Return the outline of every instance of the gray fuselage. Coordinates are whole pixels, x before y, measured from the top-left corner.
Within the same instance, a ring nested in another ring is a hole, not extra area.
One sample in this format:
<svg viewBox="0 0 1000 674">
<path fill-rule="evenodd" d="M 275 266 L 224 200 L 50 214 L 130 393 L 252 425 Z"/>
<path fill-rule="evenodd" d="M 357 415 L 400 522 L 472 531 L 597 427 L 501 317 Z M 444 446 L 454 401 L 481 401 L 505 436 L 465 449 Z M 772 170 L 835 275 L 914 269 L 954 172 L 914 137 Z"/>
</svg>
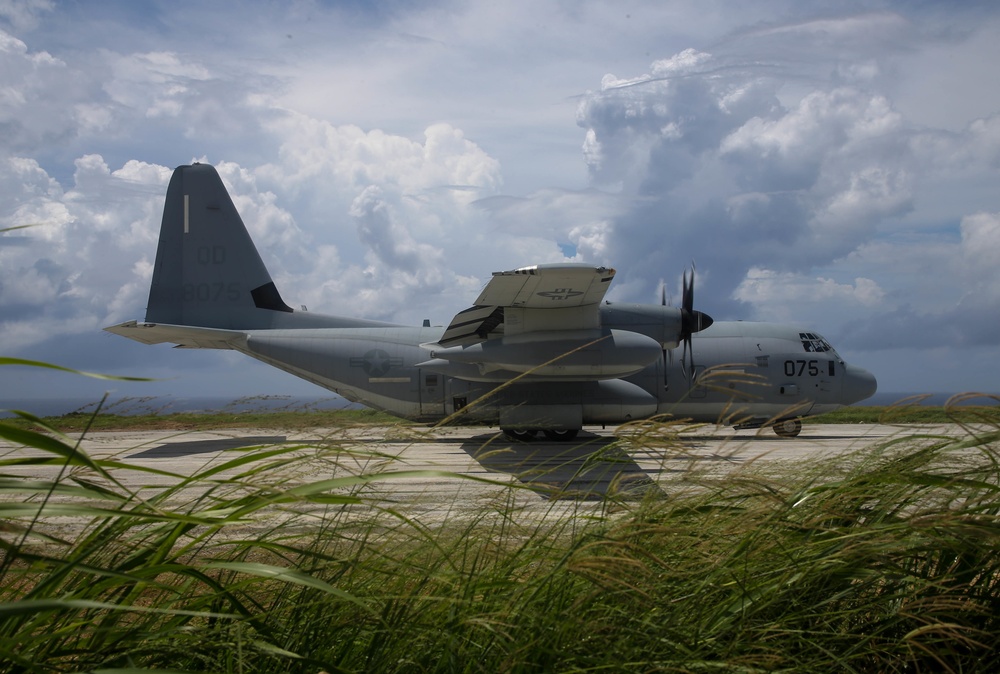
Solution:
<svg viewBox="0 0 1000 674">
<path fill-rule="evenodd" d="M 875 393 L 875 378 L 865 370 L 847 364 L 819 335 L 789 325 L 749 322 L 719 322 L 692 337 L 693 374 L 679 347 L 664 351 L 664 356 L 634 374 L 623 378 L 581 381 L 534 377 L 531 372 L 507 375 L 507 381 L 468 381 L 420 366 L 430 357 L 427 345 L 439 339 L 443 328 L 392 326 L 248 331 L 245 343 L 235 348 L 257 359 L 319 385 L 350 400 L 408 419 L 430 422 L 456 416 L 492 425 L 572 428 L 587 424 L 609 424 L 664 414 L 700 421 L 752 426 L 771 420 L 820 414 L 864 399 Z"/>
</svg>

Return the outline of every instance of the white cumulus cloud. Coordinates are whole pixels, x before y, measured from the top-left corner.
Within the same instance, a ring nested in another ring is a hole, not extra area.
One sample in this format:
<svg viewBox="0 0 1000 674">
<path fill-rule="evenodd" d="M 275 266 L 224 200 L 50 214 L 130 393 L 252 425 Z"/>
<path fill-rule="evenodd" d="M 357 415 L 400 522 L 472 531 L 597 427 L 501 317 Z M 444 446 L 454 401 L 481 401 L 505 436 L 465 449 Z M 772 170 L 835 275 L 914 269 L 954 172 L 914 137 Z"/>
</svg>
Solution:
<svg viewBox="0 0 1000 674">
<path fill-rule="evenodd" d="M 986 3 L 948 5 L 889 3 L 881 11 L 774 0 L 761 5 L 725 1 L 707 10 L 704 2 L 568 3 L 559 0 L 342 6 L 336 3 L 272 4 L 243 0 L 233 6 L 104 3 L 99 6 L 16 0 L 0 5 L 0 228 L 36 225 L 0 234 L 0 348 L 5 354 L 52 355 L 69 342 L 78 367 L 119 367 L 177 356 L 109 347 L 99 327 L 143 315 L 164 192 L 171 168 L 197 159 L 217 165 L 286 302 L 324 311 L 415 323 L 426 317 L 443 324 L 472 300 L 491 271 L 540 262 L 587 261 L 617 268 L 612 300 L 656 301 L 661 278 L 675 295 L 682 269 L 698 263 L 698 306 L 718 319 L 765 318 L 808 323 L 847 350 L 944 349 L 958 363 L 1000 362 L 999 284 L 996 271 L 1000 157 L 1000 90 L 992 86 L 1000 56 L 1000 11 Z M 183 355 L 210 384 L 213 358 Z M 237 375 L 225 356 L 217 361 L 228 377 Z M 902 366 L 879 381 L 907 375 Z"/>
</svg>

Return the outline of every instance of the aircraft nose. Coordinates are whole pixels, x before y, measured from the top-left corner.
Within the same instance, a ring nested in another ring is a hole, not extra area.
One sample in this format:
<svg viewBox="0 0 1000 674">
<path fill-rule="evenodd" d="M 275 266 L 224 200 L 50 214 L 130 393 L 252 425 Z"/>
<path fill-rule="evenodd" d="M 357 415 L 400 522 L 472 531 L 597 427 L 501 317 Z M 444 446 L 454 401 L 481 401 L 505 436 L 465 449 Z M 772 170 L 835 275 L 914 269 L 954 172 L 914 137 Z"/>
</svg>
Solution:
<svg viewBox="0 0 1000 674">
<path fill-rule="evenodd" d="M 845 400 L 845 404 L 852 404 L 866 399 L 874 395 L 877 389 L 877 381 L 873 374 L 862 368 L 849 364 L 845 366 L 846 374 L 843 392 Z"/>
</svg>

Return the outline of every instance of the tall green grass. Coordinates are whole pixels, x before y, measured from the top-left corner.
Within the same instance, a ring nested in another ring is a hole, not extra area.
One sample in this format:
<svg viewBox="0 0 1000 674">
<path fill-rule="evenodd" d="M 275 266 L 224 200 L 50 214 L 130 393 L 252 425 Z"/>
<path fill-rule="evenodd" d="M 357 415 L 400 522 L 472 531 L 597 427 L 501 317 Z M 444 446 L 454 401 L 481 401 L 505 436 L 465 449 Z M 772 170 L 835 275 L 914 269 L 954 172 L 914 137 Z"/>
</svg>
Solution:
<svg viewBox="0 0 1000 674">
<path fill-rule="evenodd" d="M 489 499 L 477 505 L 455 503 L 444 519 L 425 519 L 383 498 L 389 481 L 416 477 L 459 481 L 458 476 L 400 470 L 389 457 L 353 449 L 337 435 L 312 445 L 279 445 L 226 451 L 222 460 L 190 476 L 85 454 L 74 439 L 48 427 L 44 432 L 0 422 L 0 436 L 22 448 L 0 458 L 0 663 L 6 672 L 148 671 L 277 672 L 592 672 L 596 671 L 755 672 L 865 672 L 996 671 L 1000 663 L 1000 555 L 998 426 L 975 421 L 947 435 L 905 433 L 847 456 L 792 464 L 758 463 L 725 473 L 690 467 L 663 484 L 669 497 L 569 507 L 553 500 L 549 506 L 515 486 L 481 485 Z M 622 430 L 620 448 L 658 449 L 665 458 L 691 454 L 674 425 L 649 420 Z M 122 475 L 143 470 L 159 488 L 129 489 Z M 22 414 L 35 427 L 45 422 Z"/>
</svg>

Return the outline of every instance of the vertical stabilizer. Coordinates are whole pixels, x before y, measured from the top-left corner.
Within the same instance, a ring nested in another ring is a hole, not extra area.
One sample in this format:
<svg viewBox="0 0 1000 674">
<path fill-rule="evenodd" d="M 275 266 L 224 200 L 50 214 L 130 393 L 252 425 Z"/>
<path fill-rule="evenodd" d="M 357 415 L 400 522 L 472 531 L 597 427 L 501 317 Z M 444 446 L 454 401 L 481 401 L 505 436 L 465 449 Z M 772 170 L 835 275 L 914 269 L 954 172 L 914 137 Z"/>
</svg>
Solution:
<svg viewBox="0 0 1000 674">
<path fill-rule="evenodd" d="M 205 163 L 176 167 L 168 187 L 146 316 L 146 322 L 230 329 L 251 329 L 270 328 L 280 321 L 275 318 L 293 312 L 282 300 L 215 168 Z"/>
</svg>

